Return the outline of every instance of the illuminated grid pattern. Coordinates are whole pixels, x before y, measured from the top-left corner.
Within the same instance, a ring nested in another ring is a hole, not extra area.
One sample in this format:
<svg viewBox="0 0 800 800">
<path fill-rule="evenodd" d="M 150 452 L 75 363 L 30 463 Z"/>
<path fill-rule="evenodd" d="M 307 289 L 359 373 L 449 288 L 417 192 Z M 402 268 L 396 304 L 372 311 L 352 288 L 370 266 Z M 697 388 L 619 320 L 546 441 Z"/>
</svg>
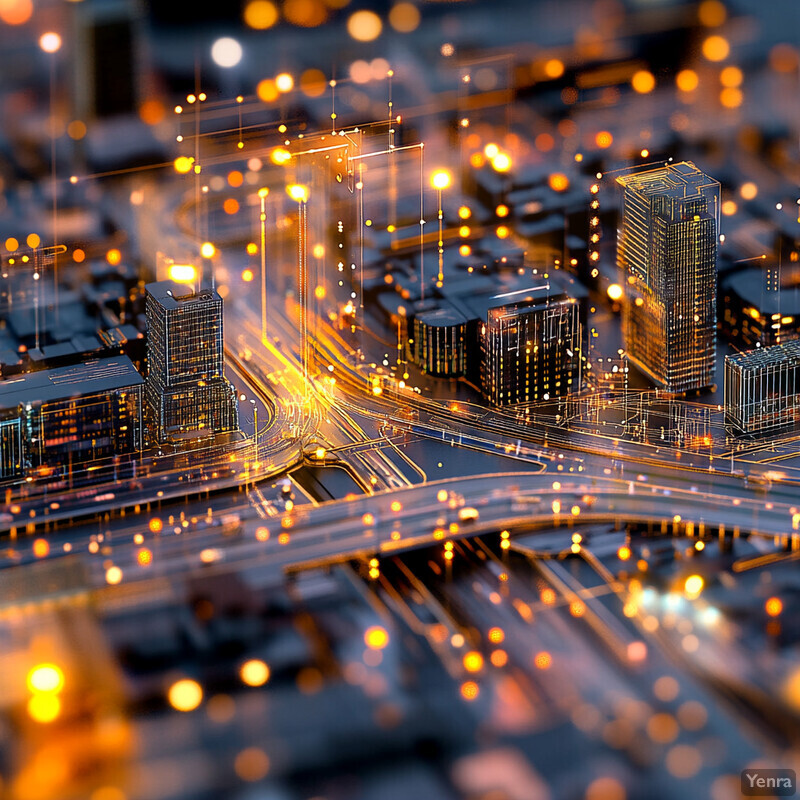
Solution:
<svg viewBox="0 0 800 800">
<path fill-rule="evenodd" d="M 716 260 L 719 211 L 719 184 L 687 161 L 644 172 L 616 178 L 623 191 L 623 215 L 618 244 L 618 263 L 627 273 L 627 301 L 624 306 L 623 331 L 629 357 L 656 382 L 672 392 L 684 392 L 709 386 L 714 383 L 716 351 Z"/>
<path fill-rule="evenodd" d="M 437 309 L 416 316 L 413 323 L 414 333 L 414 351 L 415 361 L 424 372 L 434 375 L 452 377 L 463 375 L 467 367 L 467 319 L 453 309 Z"/>
<path fill-rule="evenodd" d="M 746 433 L 757 433 L 793 425 L 800 417 L 800 339 L 782 344 L 725 357 L 725 385 L 724 390 L 726 421 Z"/>
<path fill-rule="evenodd" d="M 223 316 L 222 299 L 216 291 L 206 289 L 196 293 L 170 281 L 163 281 L 146 286 L 146 311 L 148 326 L 148 374 L 146 384 L 146 396 L 155 438 L 159 441 L 199 433 L 217 433 L 236 430 L 238 426 L 238 409 L 234 389 L 224 376 Z"/>
<path fill-rule="evenodd" d="M 522 301 L 489 309 L 486 324 L 482 330 L 483 371 L 482 378 L 484 396 L 495 405 L 502 406 L 526 402 L 546 401 L 579 390 L 581 380 L 581 329 L 577 303 L 571 298 L 540 300 L 526 299 Z"/>
</svg>

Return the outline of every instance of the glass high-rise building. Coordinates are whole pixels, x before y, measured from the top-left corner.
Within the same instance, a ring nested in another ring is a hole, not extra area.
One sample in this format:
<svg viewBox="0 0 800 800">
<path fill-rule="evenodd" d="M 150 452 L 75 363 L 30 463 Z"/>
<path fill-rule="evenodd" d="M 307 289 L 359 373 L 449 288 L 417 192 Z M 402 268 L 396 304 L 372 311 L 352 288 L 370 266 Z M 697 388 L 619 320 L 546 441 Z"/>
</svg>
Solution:
<svg viewBox="0 0 800 800">
<path fill-rule="evenodd" d="M 238 429 L 238 405 L 234 389 L 224 375 L 223 305 L 221 297 L 215 290 L 205 289 L 195 292 L 186 286 L 168 280 L 146 285 L 146 312 L 148 328 L 146 395 L 151 436 L 158 442 L 177 441 L 232 431 Z"/>
<path fill-rule="evenodd" d="M 671 392 L 680 393 L 707 387 L 714 383 L 716 355 L 716 261 L 719 223 L 720 185 L 690 162 L 681 162 L 618 177 L 616 182 L 623 189 L 621 226 L 618 237 L 618 265 L 626 272 L 626 299 L 623 315 L 625 346 L 631 360 L 658 384 Z"/>
</svg>

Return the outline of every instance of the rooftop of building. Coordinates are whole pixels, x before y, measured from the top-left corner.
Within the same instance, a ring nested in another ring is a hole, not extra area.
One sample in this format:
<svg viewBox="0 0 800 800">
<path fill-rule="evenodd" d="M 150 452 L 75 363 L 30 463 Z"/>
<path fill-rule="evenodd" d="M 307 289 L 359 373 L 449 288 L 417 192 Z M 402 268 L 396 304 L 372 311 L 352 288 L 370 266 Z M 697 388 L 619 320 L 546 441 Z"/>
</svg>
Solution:
<svg viewBox="0 0 800 800">
<path fill-rule="evenodd" d="M 792 340 L 788 342 L 764 348 L 760 348 L 727 356 L 725 360 L 743 369 L 754 370 L 787 363 L 792 361 L 800 362 L 800 340 Z"/>
<path fill-rule="evenodd" d="M 151 296 L 165 309 L 176 309 L 184 305 L 214 301 L 221 301 L 221 297 L 216 290 L 209 287 L 202 288 L 197 292 L 190 286 L 169 280 L 165 280 L 147 284 L 145 287 L 147 294 Z"/>
<path fill-rule="evenodd" d="M 616 182 L 625 189 L 630 189 L 649 197 L 660 195 L 676 198 L 685 198 L 696 197 L 711 189 L 719 191 L 719 182 L 705 174 L 692 161 L 672 162 L 656 168 L 629 173 L 616 178 Z"/>
<path fill-rule="evenodd" d="M 800 316 L 800 282 L 795 283 L 787 282 L 783 283 L 778 291 L 768 289 L 763 267 L 759 265 L 727 275 L 721 279 L 721 287 L 723 291 L 732 291 L 745 303 L 749 303 L 764 316 L 779 314 L 783 316 Z"/>
<path fill-rule="evenodd" d="M 28 403 L 43 403 L 112 391 L 123 388 L 141 385 L 144 381 L 132 362 L 126 355 L 90 360 L 77 365 L 38 371 L 16 376 L 0 381 L 0 409 L 14 409 L 20 405 Z"/>
</svg>

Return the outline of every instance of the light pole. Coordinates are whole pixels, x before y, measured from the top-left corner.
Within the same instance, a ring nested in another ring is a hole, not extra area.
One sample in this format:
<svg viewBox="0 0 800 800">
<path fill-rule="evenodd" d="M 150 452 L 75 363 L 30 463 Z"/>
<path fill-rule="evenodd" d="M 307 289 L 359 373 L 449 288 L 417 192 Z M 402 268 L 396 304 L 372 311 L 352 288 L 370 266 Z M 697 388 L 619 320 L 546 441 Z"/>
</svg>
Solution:
<svg viewBox="0 0 800 800">
<path fill-rule="evenodd" d="M 255 399 L 249 399 L 253 407 L 254 429 L 253 437 L 254 441 L 254 464 L 258 462 L 259 451 L 258 450 L 258 423 L 257 416 L 258 406 Z"/>
<path fill-rule="evenodd" d="M 260 201 L 260 221 L 261 287 L 262 344 L 266 344 L 267 338 L 266 297 L 266 257 L 265 253 L 266 237 L 266 199 L 270 190 L 266 187 L 259 189 L 258 194 Z"/>
<path fill-rule="evenodd" d="M 438 212 L 438 268 L 437 285 L 441 287 L 443 280 L 443 222 L 442 191 L 450 186 L 451 180 L 450 174 L 444 170 L 438 170 L 431 176 L 431 186 L 437 190 Z"/>
<path fill-rule="evenodd" d="M 298 203 L 298 289 L 300 305 L 301 340 L 301 359 L 303 376 L 305 381 L 305 392 L 308 396 L 308 355 L 307 302 L 307 223 L 306 206 L 308 198 L 308 187 L 300 184 L 293 184 L 287 187 L 288 195 Z"/>
</svg>

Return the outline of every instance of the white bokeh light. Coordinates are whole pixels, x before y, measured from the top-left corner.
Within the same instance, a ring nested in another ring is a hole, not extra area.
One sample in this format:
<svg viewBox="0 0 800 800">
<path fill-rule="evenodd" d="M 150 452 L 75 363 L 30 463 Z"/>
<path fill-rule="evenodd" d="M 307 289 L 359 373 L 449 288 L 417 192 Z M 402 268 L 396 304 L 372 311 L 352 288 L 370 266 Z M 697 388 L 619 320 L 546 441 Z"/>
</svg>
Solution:
<svg viewBox="0 0 800 800">
<path fill-rule="evenodd" d="M 243 50 L 241 44 L 231 37 L 223 37 L 216 40 L 213 44 L 211 50 L 211 55 L 214 62 L 219 66 L 225 68 L 230 68 L 235 66 L 241 61 L 243 54 Z"/>
</svg>

